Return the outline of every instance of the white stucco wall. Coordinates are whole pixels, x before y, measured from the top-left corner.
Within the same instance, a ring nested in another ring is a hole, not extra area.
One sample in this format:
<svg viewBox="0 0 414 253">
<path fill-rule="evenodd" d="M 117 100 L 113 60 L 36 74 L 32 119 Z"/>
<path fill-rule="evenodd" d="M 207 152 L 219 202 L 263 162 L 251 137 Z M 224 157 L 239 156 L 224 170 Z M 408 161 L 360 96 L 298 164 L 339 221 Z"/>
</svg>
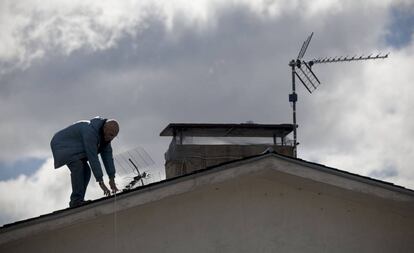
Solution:
<svg viewBox="0 0 414 253">
<path fill-rule="evenodd" d="M 223 182 L 200 184 L 194 182 L 195 188 L 191 191 L 120 211 L 115 214 L 105 215 L 55 230 L 41 233 L 0 245 L 0 252 L 100 252 L 282 252 L 414 252 L 414 211 L 412 204 L 355 192 L 276 171 L 269 168 L 236 177 Z M 245 169 L 256 164 L 243 165 Z M 263 166 L 274 166 L 270 163 Z"/>
</svg>

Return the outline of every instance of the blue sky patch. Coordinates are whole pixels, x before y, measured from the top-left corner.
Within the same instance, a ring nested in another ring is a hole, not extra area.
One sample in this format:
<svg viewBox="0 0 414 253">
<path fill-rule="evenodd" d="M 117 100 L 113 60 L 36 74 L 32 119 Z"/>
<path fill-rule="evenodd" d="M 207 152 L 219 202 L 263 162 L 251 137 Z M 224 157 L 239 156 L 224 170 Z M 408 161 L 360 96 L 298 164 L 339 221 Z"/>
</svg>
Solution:
<svg viewBox="0 0 414 253">
<path fill-rule="evenodd" d="M 33 158 L 27 158 L 25 159 L 19 160 L 13 163 L 8 163 L 0 162 L 0 181 L 2 181 L 10 179 L 15 178 L 22 174 L 29 176 L 35 173 L 46 160 L 45 159 Z"/>
<path fill-rule="evenodd" d="M 401 48 L 405 46 L 411 42 L 414 31 L 414 8 L 404 8 L 404 6 L 397 8 L 392 8 L 390 13 L 391 19 L 389 24 L 387 28 L 388 32 L 386 38 L 386 42 L 390 45 L 395 48 Z"/>
<path fill-rule="evenodd" d="M 398 172 L 397 168 L 393 165 L 392 164 L 388 164 L 388 165 L 381 169 L 370 172 L 368 176 L 371 177 L 379 179 L 385 179 L 394 177 L 398 176 Z"/>
</svg>

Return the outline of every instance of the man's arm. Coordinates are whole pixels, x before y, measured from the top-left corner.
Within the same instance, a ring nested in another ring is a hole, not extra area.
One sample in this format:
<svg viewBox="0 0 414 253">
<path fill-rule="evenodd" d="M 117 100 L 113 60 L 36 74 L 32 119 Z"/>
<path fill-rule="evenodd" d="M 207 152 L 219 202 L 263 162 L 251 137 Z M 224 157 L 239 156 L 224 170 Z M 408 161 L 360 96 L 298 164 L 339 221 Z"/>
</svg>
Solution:
<svg viewBox="0 0 414 253">
<path fill-rule="evenodd" d="M 110 143 L 109 142 L 101 153 L 101 157 L 105 167 L 105 169 L 108 175 L 109 179 L 109 184 L 111 188 L 113 193 L 117 192 L 118 190 L 115 183 L 115 174 L 116 172 L 113 159 L 113 155 L 112 148 Z"/>
<path fill-rule="evenodd" d="M 92 172 L 93 173 L 95 177 L 97 182 L 103 182 L 103 174 L 100 162 L 98 156 L 98 149 L 97 144 L 98 142 L 97 137 L 94 133 L 87 129 L 85 129 L 82 133 L 83 143 L 84 147 Z"/>
<path fill-rule="evenodd" d="M 101 153 L 101 157 L 106 171 L 109 178 L 114 178 L 116 172 L 114 163 L 113 159 L 113 155 L 112 148 L 110 143 L 108 143 Z"/>
</svg>

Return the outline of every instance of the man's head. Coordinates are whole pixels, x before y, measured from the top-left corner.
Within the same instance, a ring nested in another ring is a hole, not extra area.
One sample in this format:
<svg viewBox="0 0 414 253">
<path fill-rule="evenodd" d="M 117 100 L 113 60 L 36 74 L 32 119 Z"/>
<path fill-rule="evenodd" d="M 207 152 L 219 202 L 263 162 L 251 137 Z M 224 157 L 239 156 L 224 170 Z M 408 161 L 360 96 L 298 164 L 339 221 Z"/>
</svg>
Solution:
<svg viewBox="0 0 414 253">
<path fill-rule="evenodd" d="M 104 140 L 107 142 L 109 142 L 113 140 L 116 137 L 119 132 L 119 125 L 117 121 L 113 119 L 110 119 L 106 121 L 103 127 Z"/>
</svg>

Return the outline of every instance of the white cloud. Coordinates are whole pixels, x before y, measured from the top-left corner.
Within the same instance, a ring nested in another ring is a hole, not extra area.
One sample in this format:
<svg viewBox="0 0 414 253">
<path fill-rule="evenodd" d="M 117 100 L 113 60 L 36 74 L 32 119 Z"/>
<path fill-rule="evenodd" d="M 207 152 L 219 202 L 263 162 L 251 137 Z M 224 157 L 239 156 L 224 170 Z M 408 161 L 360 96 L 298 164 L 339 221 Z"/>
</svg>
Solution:
<svg viewBox="0 0 414 253">
<path fill-rule="evenodd" d="M 16 68 L 28 68 L 33 60 L 39 59 L 52 52 L 66 55 L 83 48 L 88 48 L 92 50 L 103 50 L 116 46 L 119 41 L 128 34 L 135 34 L 148 28 L 148 17 L 157 16 L 162 19 L 166 28 L 171 32 L 170 37 L 174 38 L 181 26 L 191 27 L 195 30 L 207 28 L 213 28 L 217 26 L 217 17 L 223 9 L 242 8 L 247 8 L 264 18 L 294 15 L 298 19 L 306 18 L 308 22 L 323 26 L 327 19 L 339 14 L 346 12 L 350 9 L 357 15 L 361 8 L 363 13 L 369 12 L 376 12 L 372 22 L 379 19 L 383 13 L 378 13 L 378 10 L 384 11 L 384 3 L 376 1 L 363 5 L 352 3 L 345 4 L 341 1 L 280 1 L 272 1 L 262 0 L 258 1 L 240 0 L 227 1 L 211 0 L 195 0 L 190 2 L 181 0 L 162 1 L 154 0 L 118 1 L 96 1 L 92 0 L 82 1 L 59 0 L 46 2 L 38 0 L 27 1 L 23 0 L 11 1 L 7 0 L 0 3 L 0 29 L 2 33 L 2 43 L 0 43 L 0 61 L 4 67 L 0 70 L 4 73 Z"/>
<path fill-rule="evenodd" d="M 329 83 L 319 88 L 319 94 L 309 99 L 312 105 L 313 115 L 317 114 L 321 115 L 307 121 L 305 152 L 307 158 L 318 157 L 319 161 L 332 166 L 359 174 L 368 175 L 373 171 L 385 169 L 390 163 L 398 169 L 398 175 L 381 179 L 414 188 L 414 174 L 411 168 L 414 147 L 411 141 L 414 137 L 412 130 L 414 123 L 411 116 L 414 105 L 412 98 L 414 87 L 411 80 L 414 80 L 414 73 L 410 70 L 414 63 L 413 44 L 402 50 L 389 49 L 391 53 L 389 59 L 358 63 L 350 68 L 344 65 L 338 67 L 337 72 L 344 71 Z M 328 85 L 333 87 L 324 87 Z"/>
<path fill-rule="evenodd" d="M 0 190 L 3 194 L 0 195 L 0 209 L 2 210 L 0 216 L 0 223 L 3 224 L 44 214 L 67 207 L 70 194 L 70 174 L 68 169 L 63 169 L 55 170 L 53 166 L 53 159 L 48 159 L 40 168 L 36 173 L 28 177 L 24 175 L 21 175 L 17 178 L 5 181 L 0 181 Z"/>
</svg>

